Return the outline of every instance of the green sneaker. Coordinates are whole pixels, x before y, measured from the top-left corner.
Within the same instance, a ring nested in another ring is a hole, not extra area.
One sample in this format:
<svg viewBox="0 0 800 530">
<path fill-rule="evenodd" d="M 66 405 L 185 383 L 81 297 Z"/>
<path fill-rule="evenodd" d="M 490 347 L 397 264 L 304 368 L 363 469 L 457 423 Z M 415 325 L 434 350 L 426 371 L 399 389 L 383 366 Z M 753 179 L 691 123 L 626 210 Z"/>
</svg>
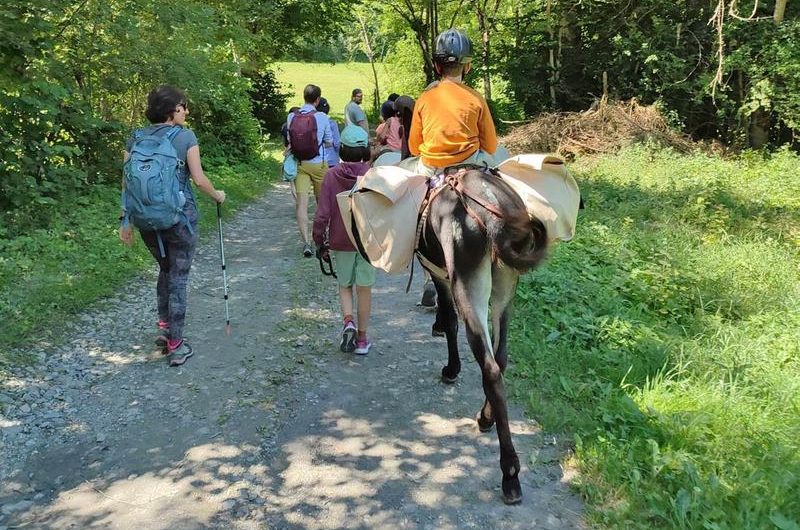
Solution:
<svg viewBox="0 0 800 530">
<path fill-rule="evenodd" d="M 168 352 L 168 356 L 169 366 L 182 366 L 193 354 L 193 350 L 187 341 L 183 340 L 177 348 Z"/>
</svg>

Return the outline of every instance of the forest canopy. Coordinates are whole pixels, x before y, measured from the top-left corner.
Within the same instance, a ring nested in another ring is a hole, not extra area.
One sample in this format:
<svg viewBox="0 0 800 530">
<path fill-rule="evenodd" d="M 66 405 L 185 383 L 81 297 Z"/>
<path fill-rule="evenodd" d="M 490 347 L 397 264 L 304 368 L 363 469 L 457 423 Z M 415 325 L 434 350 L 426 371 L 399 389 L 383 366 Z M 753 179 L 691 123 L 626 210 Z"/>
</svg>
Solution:
<svg viewBox="0 0 800 530">
<path fill-rule="evenodd" d="M 208 157 L 247 159 L 258 152 L 265 133 L 275 132 L 284 117 L 287 99 L 270 68 L 274 61 L 290 59 L 321 62 L 368 61 L 384 63 L 390 71 L 390 86 L 371 88 L 384 96 L 391 91 L 416 94 L 435 77 L 431 56 L 435 34 L 451 25 L 464 29 L 474 41 L 474 68 L 467 81 L 487 95 L 498 123 L 525 120 L 543 112 L 584 111 L 603 97 L 657 106 L 672 126 L 695 138 L 712 138 L 737 147 L 795 144 L 800 112 L 800 28 L 797 5 L 785 1 L 740 3 L 734 0 L 644 0 L 640 2 L 537 0 L 417 0 L 360 2 L 293 0 L 189 0 L 179 4 L 154 0 L 35 0 L 5 2 L 0 14 L 0 233 L 46 224 L 52 205 L 98 184 L 117 184 L 121 145 L 132 127 L 141 123 L 146 92 L 161 83 L 173 84 L 187 90 L 192 124 Z"/>
</svg>

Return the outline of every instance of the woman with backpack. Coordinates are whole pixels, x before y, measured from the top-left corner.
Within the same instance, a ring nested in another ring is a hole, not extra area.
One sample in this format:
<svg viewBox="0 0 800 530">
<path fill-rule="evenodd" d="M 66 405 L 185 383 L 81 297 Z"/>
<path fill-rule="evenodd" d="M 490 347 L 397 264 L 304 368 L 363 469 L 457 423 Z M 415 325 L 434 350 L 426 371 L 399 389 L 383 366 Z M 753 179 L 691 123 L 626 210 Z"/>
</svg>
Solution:
<svg viewBox="0 0 800 530">
<path fill-rule="evenodd" d="M 120 220 L 119 238 L 126 244 L 132 244 L 132 224 L 138 228 L 143 240 L 159 266 L 157 289 L 158 320 L 156 342 L 167 356 L 170 366 L 181 366 L 193 353 L 192 347 L 182 337 L 185 318 L 188 277 L 198 237 L 197 227 L 198 211 L 190 179 L 202 191 L 218 203 L 225 202 L 225 192 L 216 189 L 203 172 L 197 138 L 193 132 L 184 126 L 189 112 L 185 95 L 181 90 L 166 85 L 149 92 L 145 115 L 152 125 L 135 131 L 127 141 L 124 156 L 123 183 L 123 210 Z M 153 194 L 146 202 L 138 195 L 151 193 L 147 186 L 133 186 L 140 182 L 158 182 L 162 193 Z M 164 211 L 169 211 L 175 218 L 164 218 Z M 157 208 L 159 200 L 165 204 Z M 182 204 L 182 208 L 173 206 Z"/>
</svg>

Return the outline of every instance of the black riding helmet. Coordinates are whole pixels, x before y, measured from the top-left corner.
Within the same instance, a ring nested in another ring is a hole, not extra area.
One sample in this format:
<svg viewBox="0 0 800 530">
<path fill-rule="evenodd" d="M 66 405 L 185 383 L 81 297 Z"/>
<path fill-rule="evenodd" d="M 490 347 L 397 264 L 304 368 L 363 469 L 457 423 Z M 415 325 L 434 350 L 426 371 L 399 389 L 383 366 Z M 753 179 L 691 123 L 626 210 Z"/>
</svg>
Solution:
<svg viewBox="0 0 800 530">
<path fill-rule="evenodd" d="M 467 35 L 456 29 L 451 28 L 438 35 L 435 42 L 434 59 L 437 63 L 444 64 L 450 64 L 454 63 L 467 64 L 471 62 L 472 58 L 472 43 Z"/>
</svg>

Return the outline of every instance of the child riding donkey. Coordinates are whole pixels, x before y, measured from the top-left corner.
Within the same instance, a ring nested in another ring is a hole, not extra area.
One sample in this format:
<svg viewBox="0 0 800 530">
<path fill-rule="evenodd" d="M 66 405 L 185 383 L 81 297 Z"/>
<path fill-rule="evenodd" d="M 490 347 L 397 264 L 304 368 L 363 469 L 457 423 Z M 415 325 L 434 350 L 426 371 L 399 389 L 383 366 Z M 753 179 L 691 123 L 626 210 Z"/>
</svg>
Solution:
<svg viewBox="0 0 800 530">
<path fill-rule="evenodd" d="M 408 140 L 410 152 L 419 156 L 415 169 L 418 174 L 437 175 L 442 184 L 429 191 L 422 205 L 417 232 L 417 254 L 426 270 L 433 276 L 439 304 L 433 333 L 445 333 L 448 346 L 448 363 L 442 370 L 442 380 L 448 384 L 455 381 L 461 369 L 457 341 L 458 316 L 463 319 L 470 348 L 481 370 L 486 399 L 477 416 L 478 427 L 485 432 L 496 424 L 499 441 L 503 500 L 510 504 L 520 502 L 522 494 L 519 479 L 520 463 L 511 439 L 503 377 L 507 362 L 507 337 L 510 309 L 519 275 L 538 264 L 545 256 L 548 240 L 546 230 L 540 219 L 530 217 L 522 199 L 499 175 L 486 169 L 495 165 L 496 133 L 487 103 L 479 93 L 463 84 L 463 78 L 471 66 L 471 42 L 464 33 L 451 28 L 437 37 L 434 58 L 441 80 L 428 88 L 414 105 Z"/>
</svg>

